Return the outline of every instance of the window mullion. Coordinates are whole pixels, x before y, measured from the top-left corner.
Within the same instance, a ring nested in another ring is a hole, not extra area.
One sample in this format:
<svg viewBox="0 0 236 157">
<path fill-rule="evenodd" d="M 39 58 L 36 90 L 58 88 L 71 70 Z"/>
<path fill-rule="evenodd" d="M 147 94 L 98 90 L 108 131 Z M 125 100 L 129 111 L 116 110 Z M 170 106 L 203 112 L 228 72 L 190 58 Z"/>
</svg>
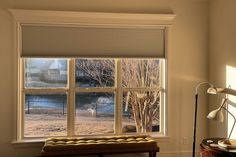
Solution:
<svg viewBox="0 0 236 157">
<path fill-rule="evenodd" d="M 115 105 L 115 133 L 117 134 L 121 134 L 122 132 L 122 99 L 123 95 L 122 88 L 122 79 L 121 64 L 121 60 L 119 59 L 114 60 L 116 61 L 116 67 L 115 71 L 116 69 L 115 75 L 116 73 L 116 80 L 115 78 L 116 84 L 116 88 L 117 88 L 116 92 L 115 96 L 116 94 L 115 100 L 116 104 Z"/>
<path fill-rule="evenodd" d="M 123 89 L 124 92 L 133 91 L 164 91 L 164 88 L 162 87 L 137 87 L 127 88 L 128 87 L 124 88 Z"/>
<path fill-rule="evenodd" d="M 19 127 L 16 127 L 19 129 L 18 136 L 19 139 L 23 139 L 24 135 L 25 122 L 24 109 L 25 105 L 24 107 L 25 101 L 25 93 L 23 89 L 24 89 L 25 75 L 24 76 L 25 70 L 25 61 L 24 59 L 20 59 L 19 62 L 20 62 L 19 66 L 20 65 L 19 71 L 21 72 L 19 72 L 20 78 L 19 76 L 20 84 L 20 90 L 21 90 L 23 91 L 19 93 L 21 93 L 19 98 L 19 102 L 20 104 L 18 108 L 18 115 L 17 115 Z"/>
<path fill-rule="evenodd" d="M 67 103 L 68 105 L 68 109 L 67 107 L 68 112 L 67 117 L 67 122 L 68 136 L 74 136 L 74 134 L 75 130 L 74 132 L 75 125 L 74 127 L 75 121 L 75 59 L 69 59 L 69 64 L 68 81 L 69 79 L 68 84 L 69 89 L 68 92 L 68 100 L 67 98 L 68 103 Z"/>
<path fill-rule="evenodd" d="M 159 124 L 160 128 L 160 132 L 164 134 L 166 134 L 166 123 L 165 119 L 166 115 L 166 99 L 165 101 L 166 95 L 165 97 L 166 91 L 165 92 L 166 88 L 165 81 L 166 76 L 165 69 L 166 66 L 163 64 L 167 64 L 165 62 L 165 60 L 161 60 L 160 63 L 159 71 L 160 77 L 161 88 L 163 89 L 165 89 L 160 92 L 160 126 Z"/>
<path fill-rule="evenodd" d="M 68 89 L 66 88 L 24 88 L 23 91 L 25 93 L 64 93 L 68 91 Z"/>
<path fill-rule="evenodd" d="M 75 92 L 114 92 L 115 90 L 115 88 L 111 87 L 105 87 L 95 88 L 97 87 L 93 88 L 95 87 L 90 88 L 86 88 L 76 87 L 75 90 Z"/>
</svg>

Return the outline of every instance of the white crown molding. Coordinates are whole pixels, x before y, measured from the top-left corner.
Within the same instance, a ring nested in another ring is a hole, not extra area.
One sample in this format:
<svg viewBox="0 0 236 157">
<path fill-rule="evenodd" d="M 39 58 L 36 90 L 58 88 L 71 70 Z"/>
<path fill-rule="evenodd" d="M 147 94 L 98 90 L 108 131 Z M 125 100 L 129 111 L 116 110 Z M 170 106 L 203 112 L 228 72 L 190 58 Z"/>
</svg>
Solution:
<svg viewBox="0 0 236 157">
<path fill-rule="evenodd" d="M 151 14 L 129 13 L 115 13 L 93 12 L 81 12 L 61 11 L 57 11 L 35 10 L 28 10 L 14 9 L 10 9 L 10 11 L 13 16 L 15 21 L 21 24 L 30 24 L 30 25 L 34 24 L 57 25 L 64 25 L 97 26 L 106 26 L 111 27 L 115 26 L 122 27 L 146 27 L 167 26 L 171 25 L 176 14 Z"/>
</svg>

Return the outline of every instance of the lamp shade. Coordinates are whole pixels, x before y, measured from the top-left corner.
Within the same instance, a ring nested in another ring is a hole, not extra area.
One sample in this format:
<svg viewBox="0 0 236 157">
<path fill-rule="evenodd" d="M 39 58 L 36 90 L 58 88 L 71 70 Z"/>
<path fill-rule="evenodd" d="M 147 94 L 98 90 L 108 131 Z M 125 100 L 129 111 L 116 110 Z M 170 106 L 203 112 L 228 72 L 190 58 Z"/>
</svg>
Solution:
<svg viewBox="0 0 236 157">
<path fill-rule="evenodd" d="M 229 88 L 222 88 L 210 87 L 209 89 L 208 87 L 207 93 L 212 94 L 220 94 L 218 93 L 228 94 L 236 96 L 236 90 Z"/>
<path fill-rule="evenodd" d="M 212 94 L 217 94 L 217 89 L 214 87 L 210 87 L 209 89 L 208 87 L 207 93 Z"/>
<path fill-rule="evenodd" d="M 208 114 L 207 118 L 210 119 L 222 122 L 224 121 L 223 111 L 222 111 L 221 107 L 212 111 Z"/>
</svg>

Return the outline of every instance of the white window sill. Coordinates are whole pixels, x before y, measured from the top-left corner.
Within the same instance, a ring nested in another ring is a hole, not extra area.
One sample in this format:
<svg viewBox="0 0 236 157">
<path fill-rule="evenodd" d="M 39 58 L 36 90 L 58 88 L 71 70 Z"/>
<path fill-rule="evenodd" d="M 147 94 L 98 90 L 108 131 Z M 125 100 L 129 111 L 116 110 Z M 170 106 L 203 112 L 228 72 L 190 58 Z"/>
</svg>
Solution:
<svg viewBox="0 0 236 157">
<path fill-rule="evenodd" d="M 14 147 L 42 147 L 44 145 L 45 139 L 36 139 L 38 140 L 34 139 L 25 139 L 27 140 L 23 140 L 13 141 L 11 142 Z"/>
</svg>

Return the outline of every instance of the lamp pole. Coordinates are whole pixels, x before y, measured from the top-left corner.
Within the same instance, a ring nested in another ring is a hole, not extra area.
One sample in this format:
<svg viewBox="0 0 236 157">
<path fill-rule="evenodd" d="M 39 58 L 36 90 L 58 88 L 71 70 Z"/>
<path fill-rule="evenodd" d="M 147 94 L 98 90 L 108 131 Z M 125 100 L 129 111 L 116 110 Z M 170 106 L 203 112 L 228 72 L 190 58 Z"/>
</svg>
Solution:
<svg viewBox="0 0 236 157">
<path fill-rule="evenodd" d="M 196 131 L 197 117 L 198 102 L 198 89 L 199 89 L 201 85 L 207 84 L 211 86 L 212 88 L 213 86 L 211 83 L 207 82 L 202 82 L 200 83 L 196 86 L 195 95 L 195 107 L 194 116 L 194 120 L 193 135 L 193 143 L 192 147 L 193 145 L 192 152 L 192 157 L 195 157 L 195 151 L 196 137 Z"/>
<path fill-rule="evenodd" d="M 196 132 L 197 118 L 197 107 L 198 95 L 196 92 L 195 97 L 195 108 L 194 119 L 193 134 L 193 149 L 192 154 L 193 152 L 192 157 L 195 157 L 195 146 Z"/>
<path fill-rule="evenodd" d="M 193 149 L 192 153 L 192 157 L 195 157 L 195 144 L 196 134 L 196 130 L 197 116 L 197 109 L 198 99 L 198 95 L 196 92 L 195 97 L 195 111 L 194 116 L 195 114 L 194 119 L 194 127 L 193 142 L 193 148 L 191 149 Z"/>
<path fill-rule="evenodd" d="M 234 115 L 225 107 L 223 106 L 222 108 L 228 112 L 233 118 L 234 119 L 234 123 L 233 124 L 230 132 L 227 139 L 228 141 L 230 138 L 236 123 L 236 119 Z"/>
</svg>

